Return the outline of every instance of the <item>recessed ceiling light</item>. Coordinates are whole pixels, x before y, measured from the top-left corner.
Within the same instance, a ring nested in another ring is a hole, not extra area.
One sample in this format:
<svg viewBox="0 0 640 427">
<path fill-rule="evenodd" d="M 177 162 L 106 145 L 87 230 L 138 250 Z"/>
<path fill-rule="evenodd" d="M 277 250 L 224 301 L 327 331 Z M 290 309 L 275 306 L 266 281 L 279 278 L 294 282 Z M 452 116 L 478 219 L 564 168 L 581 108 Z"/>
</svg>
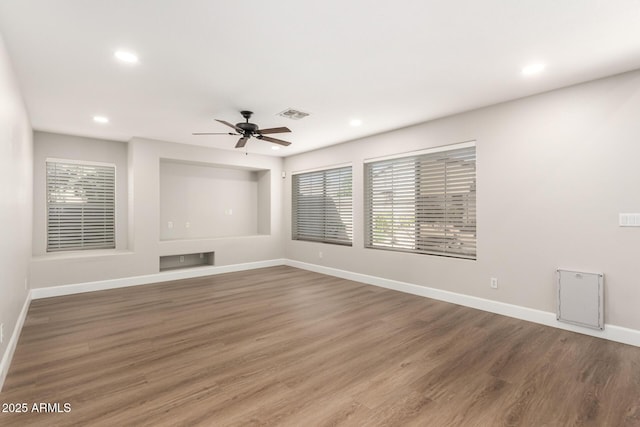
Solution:
<svg viewBox="0 0 640 427">
<path fill-rule="evenodd" d="M 94 122 L 98 123 L 105 124 L 109 122 L 109 120 L 107 117 L 103 116 L 94 116 L 93 119 Z"/>
<path fill-rule="evenodd" d="M 362 120 L 358 119 L 353 119 L 350 121 L 350 125 L 354 127 L 358 127 L 358 126 L 362 125 Z"/>
<path fill-rule="evenodd" d="M 281 147 L 276 145 L 274 145 L 270 148 L 273 150 L 280 150 Z"/>
<path fill-rule="evenodd" d="M 543 71 L 545 69 L 545 65 L 541 63 L 536 63 L 525 66 L 522 70 L 522 74 L 526 76 L 534 75 L 539 73 Z"/>
<path fill-rule="evenodd" d="M 134 53 L 127 51 L 117 50 L 114 55 L 120 61 L 125 63 L 134 64 L 138 62 L 138 56 Z"/>
</svg>

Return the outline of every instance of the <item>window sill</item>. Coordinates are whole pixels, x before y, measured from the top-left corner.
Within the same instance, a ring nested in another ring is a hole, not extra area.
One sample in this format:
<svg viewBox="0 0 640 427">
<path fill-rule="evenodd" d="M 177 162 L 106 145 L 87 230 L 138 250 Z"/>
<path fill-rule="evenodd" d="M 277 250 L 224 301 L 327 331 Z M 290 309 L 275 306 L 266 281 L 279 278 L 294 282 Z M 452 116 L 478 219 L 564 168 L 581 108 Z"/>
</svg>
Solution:
<svg viewBox="0 0 640 427">
<path fill-rule="evenodd" d="M 127 255 L 132 255 L 133 251 L 128 250 L 108 249 L 100 249 L 96 250 L 74 251 L 53 252 L 44 254 L 33 255 L 32 260 L 33 262 L 43 261 L 60 260 L 93 258 L 108 257 Z"/>
<path fill-rule="evenodd" d="M 235 240 L 240 239 L 249 239 L 271 237 L 273 236 L 270 234 L 249 234 L 245 235 L 236 235 L 222 236 L 200 237 L 189 237 L 167 238 L 160 239 L 159 242 L 161 244 L 165 244 L 173 242 L 188 242 L 193 241 L 193 242 L 226 240 L 231 239 Z"/>
</svg>

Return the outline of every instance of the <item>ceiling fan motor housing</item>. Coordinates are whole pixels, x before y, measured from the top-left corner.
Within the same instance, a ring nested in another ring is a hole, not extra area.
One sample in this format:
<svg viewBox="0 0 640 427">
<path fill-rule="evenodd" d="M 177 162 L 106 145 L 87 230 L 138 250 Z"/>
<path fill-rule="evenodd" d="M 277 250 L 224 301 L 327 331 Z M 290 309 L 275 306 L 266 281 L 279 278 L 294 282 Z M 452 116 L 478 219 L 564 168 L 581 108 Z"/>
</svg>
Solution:
<svg viewBox="0 0 640 427">
<path fill-rule="evenodd" d="M 255 133 L 258 129 L 258 125 L 251 123 L 245 122 L 247 123 L 237 123 L 236 126 L 241 129 L 246 133 Z"/>
<path fill-rule="evenodd" d="M 236 126 L 244 131 L 244 134 L 248 136 L 254 133 L 258 130 L 258 126 L 256 124 L 250 123 L 249 122 L 250 117 L 252 116 L 253 112 L 246 110 L 242 111 L 241 110 L 241 114 L 246 121 L 245 123 L 237 123 Z"/>
</svg>

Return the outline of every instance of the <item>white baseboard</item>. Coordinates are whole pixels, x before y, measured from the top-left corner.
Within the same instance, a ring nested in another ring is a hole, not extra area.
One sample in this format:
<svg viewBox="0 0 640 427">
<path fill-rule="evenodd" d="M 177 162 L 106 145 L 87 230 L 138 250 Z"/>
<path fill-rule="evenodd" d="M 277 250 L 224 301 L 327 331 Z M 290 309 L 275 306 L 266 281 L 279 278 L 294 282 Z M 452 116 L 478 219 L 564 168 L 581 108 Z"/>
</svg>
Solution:
<svg viewBox="0 0 640 427">
<path fill-rule="evenodd" d="M 623 327 L 607 324 L 603 331 L 585 328 L 557 321 L 555 313 L 543 311 L 501 302 L 442 290 L 348 271 L 288 259 L 284 261 L 286 265 L 376 286 L 456 304 L 506 316 L 587 335 L 640 347 L 640 331 Z"/>
<path fill-rule="evenodd" d="M 267 267 L 277 266 L 286 264 L 284 259 L 269 260 L 222 266 L 198 267 L 167 271 L 154 274 L 99 281 L 32 289 L 31 299 L 39 299 L 95 291 L 142 285 L 176 280 L 200 277 Z"/>
<path fill-rule="evenodd" d="M 333 268 L 287 259 L 275 259 L 270 260 L 223 266 L 199 267 L 190 269 L 176 270 L 148 275 L 125 278 L 33 289 L 29 299 L 38 299 L 87 292 L 133 286 L 247 270 L 281 265 L 285 265 L 368 284 L 460 305 L 557 328 L 640 347 L 640 331 L 623 327 L 607 324 L 602 331 L 585 328 L 557 321 L 555 313 L 515 305 L 447 291 Z"/>
<path fill-rule="evenodd" d="M 31 292 L 29 292 L 24 303 L 11 336 L 8 342 L 7 348 L 0 362 L 0 392 L 1 392 L 17 345 L 24 323 L 26 319 L 31 300 Z"/>
<path fill-rule="evenodd" d="M 223 266 L 201 267 L 126 278 L 33 289 L 27 296 L 0 364 L 0 392 L 3 385 L 25 321 L 31 300 L 87 292 L 199 277 L 283 265 L 294 267 L 407 293 L 443 301 L 519 319 L 626 344 L 640 347 L 640 331 L 614 325 L 606 324 L 603 331 L 595 330 L 558 322 L 554 313 L 529 308 L 413 284 L 293 260 L 285 259 L 270 260 Z"/>
</svg>

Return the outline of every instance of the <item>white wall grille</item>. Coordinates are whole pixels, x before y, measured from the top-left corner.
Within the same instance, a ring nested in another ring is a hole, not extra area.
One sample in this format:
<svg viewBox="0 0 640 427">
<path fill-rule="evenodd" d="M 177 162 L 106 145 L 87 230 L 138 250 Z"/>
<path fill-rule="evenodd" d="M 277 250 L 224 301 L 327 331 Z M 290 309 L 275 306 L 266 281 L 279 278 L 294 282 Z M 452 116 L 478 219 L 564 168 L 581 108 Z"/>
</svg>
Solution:
<svg viewBox="0 0 640 427">
<path fill-rule="evenodd" d="M 589 273 L 557 269 L 557 319 L 560 321 L 577 325 L 600 330 L 604 329 L 604 289 L 603 274 L 599 273 Z"/>
</svg>

